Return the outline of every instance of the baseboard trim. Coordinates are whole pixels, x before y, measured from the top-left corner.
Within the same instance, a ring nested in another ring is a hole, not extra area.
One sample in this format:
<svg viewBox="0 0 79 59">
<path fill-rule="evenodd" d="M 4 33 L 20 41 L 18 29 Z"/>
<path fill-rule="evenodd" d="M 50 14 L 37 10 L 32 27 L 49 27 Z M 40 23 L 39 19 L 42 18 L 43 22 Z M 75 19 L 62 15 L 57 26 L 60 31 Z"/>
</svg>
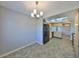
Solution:
<svg viewBox="0 0 79 59">
<path fill-rule="evenodd" d="M 35 42 L 38 44 L 42 45 L 44 44 L 37 41 Z"/>
<path fill-rule="evenodd" d="M 26 45 L 16 49 L 8 52 L 1 55 L 0 54 L 0 58 L 4 58 L 3 57 L 15 52 L 19 50 L 29 46 L 35 44 L 37 42 L 33 42 L 31 43 Z"/>
</svg>

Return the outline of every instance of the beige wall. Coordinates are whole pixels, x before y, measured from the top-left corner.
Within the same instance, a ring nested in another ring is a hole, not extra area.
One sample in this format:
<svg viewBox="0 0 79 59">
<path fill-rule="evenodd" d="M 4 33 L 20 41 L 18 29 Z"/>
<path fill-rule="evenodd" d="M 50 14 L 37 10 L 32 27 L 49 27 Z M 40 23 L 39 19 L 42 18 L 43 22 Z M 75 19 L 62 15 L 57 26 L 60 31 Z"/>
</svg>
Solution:
<svg viewBox="0 0 79 59">
<path fill-rule="evenodd" d="M 37 21 L 36 20 L 26 16 L 27 15 L 23 15 L 16 12 L 12 11 L 0 6 L 0 55 L 6 53 L 6 52 L 11 51 L 17 48 L 19 48 L 26 45 L 31 43 L 34 42 L 35 42 L 36 38 L 36 23 Z"/>
</svg>

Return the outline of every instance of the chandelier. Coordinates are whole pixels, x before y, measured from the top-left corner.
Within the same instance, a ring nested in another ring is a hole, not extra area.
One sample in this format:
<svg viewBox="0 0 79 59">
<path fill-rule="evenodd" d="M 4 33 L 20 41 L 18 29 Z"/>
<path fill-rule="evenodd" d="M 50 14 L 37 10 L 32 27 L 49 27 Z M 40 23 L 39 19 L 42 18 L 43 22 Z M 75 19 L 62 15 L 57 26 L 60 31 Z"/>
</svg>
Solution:
<svg viewBox="0 0 79 59">
<path fill-rule="evenodd" d="M 37 1 L 35 2 L 36 8 L 34 9 L 33 10 L 31 14 L 31 17 L 38 18 L 44 17 L 43 16 L 43 11 L 39 11 L 37 7 L 39 2 Z"/>
</svg>

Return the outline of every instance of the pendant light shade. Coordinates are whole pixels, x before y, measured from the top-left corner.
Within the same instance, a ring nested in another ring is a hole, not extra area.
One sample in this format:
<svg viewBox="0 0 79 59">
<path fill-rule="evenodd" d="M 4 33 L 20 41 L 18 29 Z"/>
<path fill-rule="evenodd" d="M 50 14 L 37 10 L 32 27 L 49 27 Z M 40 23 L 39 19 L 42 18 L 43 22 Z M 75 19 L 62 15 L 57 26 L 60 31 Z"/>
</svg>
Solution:
<svg viewBox="0 0 79 59">
<path fill-rule="evenodd" d="M 38 14 L 35 16 L 38 18 L 41 16 Z"/>
<path fill-rule="evenodd" d="M 37 10 L 35 8 L 33 11 L 34 14 L 37 14 Z"/>
<path fill-rule="evenodd" d="M 31 17 L 34 17 L 34 13 L 31 13 Z"/>
<path fill-rule="evenodd" d="M 43 11 L 41 11 L 40 14 L 40 16 L 43 16 Z"/>
</svg>

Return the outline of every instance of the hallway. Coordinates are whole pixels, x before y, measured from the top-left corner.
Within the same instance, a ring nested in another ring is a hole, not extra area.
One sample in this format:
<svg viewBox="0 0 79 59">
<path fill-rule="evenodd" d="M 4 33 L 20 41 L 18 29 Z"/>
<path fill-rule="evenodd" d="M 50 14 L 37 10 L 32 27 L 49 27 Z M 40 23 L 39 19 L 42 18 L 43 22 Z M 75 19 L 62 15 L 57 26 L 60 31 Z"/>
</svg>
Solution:
<svg viewBox="0 0 79 59">
<path fill-rule="evenodd" d="M 67 39 L 60 39 L 54 38 L 51 40 L 46 44 L 41 46 L 42 45 L 35 44 L 31 46 L 27 47 L 16 52 L 6 56 L 3 58 L 7 57 L 5 58 L 26 58 L 24 57 L 28 58 L 31 57 L 29 58 L 33 57 L 31 58 L 52 58 L 50 57 L 55 58 L 73 58 L 74 56 L 74 54 L 71 41 Z"/>
</svg>

